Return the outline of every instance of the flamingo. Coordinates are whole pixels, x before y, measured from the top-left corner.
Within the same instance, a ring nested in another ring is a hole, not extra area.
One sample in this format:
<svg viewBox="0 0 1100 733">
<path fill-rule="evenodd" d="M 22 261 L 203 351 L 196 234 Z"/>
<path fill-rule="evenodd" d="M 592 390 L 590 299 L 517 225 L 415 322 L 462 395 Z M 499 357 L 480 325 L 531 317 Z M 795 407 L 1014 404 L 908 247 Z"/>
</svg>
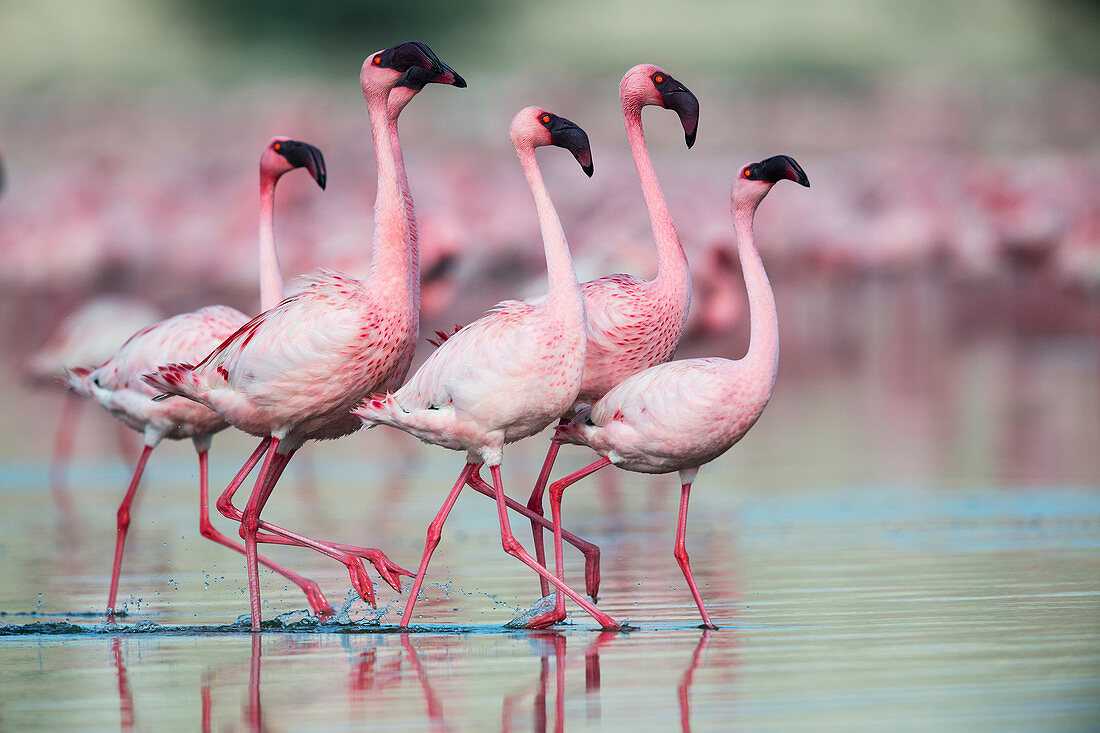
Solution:
<svg viewBox="0 0 1100 733">
<path fill-rule="evenodd" d="M 213 434 L 225 428 L 227 424 L 214 412 L 194 402 L 156 402 L 149 399 L 157 394 L 139 379 L 141 375 L 171 360 L 199 358 L 237 330 L 249 317 L 228 306 L 210 306 L 149 325 L 131 336 L 113 356 L 95 369 L 78 367 L 70 370 L 65 380 L 70 389 L 96 401 L 127 426 L 143 434 L 143 449 L 117 514 L 116 546 L 107 607 L 109 617 L 114 615 L 122 559 L 130 518 L 130 508 L 150 453 L 165 438 L 178 439 L 191 438 L 198 454 L 200 470 L 200 533 L 207 538 L 243 553 L 244 547 L 226 538 L 212 526 L 208 514 L 207 456 Z M 280 176 L 297 167 L 306 167 L 323 189 L 327 178 L 322 154 L 314 146 L 278 136 L 266 144 L 260 160 L 261 202 L 261 297 L 279 297 L 271 288 L 282 289 L 280 275 L 269 271 L 278 267 L 273 233 L 273 192 Z M 264 558 L 264 563 L 300 586 L 316 612 L 331 614 L 332 609 L 315 583 Z"/>
<path fill-rule="evenodd" d="M 793 158 L 781 154 L 743 167 L 732 187 L 731 197 L 734 227 L 750 305 L 750 343 L 746 355 L 737 361 L 719 358 L 688 359 L 656 365 L 621 382 L 596 403 L 556 430 L 555 441 L 590 446 L 602 458 L 551 485 L 549 491 L 555 535 L 555 552 L 558 587 L 564 586 L 561 538 L 561 502 L 564 488 L 610 464 L 632 471 L 657 474 L 680 472 L 681 496 L 674 555 L 688 583 L 705 628 L 714 628 L 692 575 L 685 540 L 689 494 L 699 468 L 724 453 L 746 434 L 762 413 L 773 391 L 778 365 L 778 319 L 773 293 L 752 235 L 755 210 L 774 184 L 785 178 L 809 187 L 807 175 Z M 528 622 L 532 626 L 545 626 L 565 619 L 564 596 L 558 592 L 554 609 Z"/>
<path fill-rule="evenodd" d="M 390 561 L 380 550 L 315 541 L 260 519 L 261 512 L 285 466 L 306 440 L 336 439 L 357 430 L 362 422 L 349 411 L 369 393 L 399 387 L 410 365 L 418 336 L 418 271 L 410 242 L 408 210 L 397 172 L 388 116 L 388 97 L 413 66 L 430 71 L 436 82 L 464 86 L 464 82 L 423 43 L 407 42 L 369 55 L 359 77 L 368 109 L 378 170 L 372 264 L 364 281 L 333 271 L 322 271 L 311 278 L 308 287 L 250 321 L 196 365 L 170 364 L 145 377 L 165 397 L 176 394 L 209 406 L 237 428 L 261 438 L 261 442 L 216 503 L 222 514 L 241 523 L 240 533 L 245 541 L 252 630 L 259 630 L 261 614 L 257 560 L 257 542 L 308 546 L 345 564 L 358 595 L 374 605 L 374 592 L 361 559 L 369 559 L 386 582 L 400 591 L 399 574 L 413 575 Z M 261 457 L 265 459 L 243 513 L 232 504 L 234 494 Z"/>
<path fill-rule="evenodd" d="M 277 182 L 282 175 L 298 167 L 305 167 L 323 191 L 326 187 L 327 173 L 322 152 L 312 145 L 285 137 L 277 136 L 268 141 L 261 156 L 260 167 L 260 196 L 261 204 L 259 248 L 260 298 L 260 310 L 265 311 L 275 306 L 286 294 L 279 263 L 274 234 L 274 195 Z"/>
<path fill-rule="evenodd" d="M 550 145 L 562 146 L 574 155 L 588 176 L 593 170 L 587 136 L 578 126 L 540 107 L 526 107 L 515 116 L 510 127 L 511 138 L 538 209 L 548 273 L 549 293 L 540 303 L 503 301 L 489 314 L 451 335 L 432 353 L 404 387 L 385 395 L 375 394 L 352 412 L 367 425 L 386 424 L 442 447 L 466 451 L 466 463 L 445 502 L 428 529 L 423 556 L 400 625 L 407 629 L 431 556 L 440 539 L 442 527 L 463 486 L 484 484 L 476 474 L 482 462 L 490 466 L 504 550 L 556 583 L 554 576 L 527 554 L 511 533 L 500 470 L 504 445 L 540 432 L 571 405 L 581 384 L 585 354 L 584 307 L 565 236 L 535 158 L 535 148 Z M 598 617 L 603 614 L 562 583 L 563 590 Z"/>
<path fill-rule="evenodd" d="M 94 400 L 129 427 L 143 434 L 143 447 L 128 488 L 118 509 L 115 553 L 107 609 L 108 616 L 113 618 L 125 540 L 130 522 L 130 508 L 147 461 L 152 451 L 164 438 L 179 439 L 191 438 L 199 455 L 201 500 L 205 510 L 207 457 L 212 435 L 227 426 L 214 412 L 192 403 L 175 405 L 151 402 L 150 398 L 156 394 L 140 381 L 139 376 L 151 368 L 168 360 L 203 353 L 247 321 L 247 316 L 235 309 L 225 306 L 211 306 L 193 312 L 177 315 L 148 326 L 133 335 L 111 359 L 95 369 L 76 367 L 69 372 L 65 382 L 72 391 Z M 206 520 L 199 518 L 204 537 Z"/>
<path fill-rule="evenodd" d="M 77 367 L 92 368 L 110 359 L 133 333 L 166 317 L 156 306 L 139 298 L 113 294 L 96 297 L 84 303 L 65 317 L 44 345 L 28 361 L 26 371 L 32 380 L 39 383 L 55 383 L 64 378 L 68 369 Z M 65 470 L 72 453 L 73 441 L 83 402 L 76 393 L 67 390 L 55 435 L 50 467 L 50 484 L 55 490 L 55 499 L 61 505 L 67 501 L 62 498 Z M 119 448 L 122 453 L 127 442 L 120 437 Z"/>
<path fill-rule="evenodd" d="M 593 403 L 626 377 L 673 357 L 686 323 L 691 297 L 691 280 L 688 263 L 646 146 L 641 117 L 643 107 L 652 105 L 675 111 L 681 120 L 688 148 L 694 144 L 698 124 L 699 104 L 695 95 L 661 68 L 647 63 L 630 68 L 620 83 L 619 94 L 627 135 L 647 206 L 657 250 L 658 272 L 654 281 L 620 273 L 587 281 L 581 285 L 587 314 L 587 352 L 582 385 L 575 402 L 561 419 L 563 426 L 579 405 Z M 558 442 L 551 442 L 527 507 L 541 517 L 543 493 L 558 452 Z M 536 560 L 545 565 L 542 525 L 532 520 Z M 548 580 L 539 576 L 543 596 L 548 594 Z M 597 588 L 588 589 L 595 599 Z"/>
</svg>

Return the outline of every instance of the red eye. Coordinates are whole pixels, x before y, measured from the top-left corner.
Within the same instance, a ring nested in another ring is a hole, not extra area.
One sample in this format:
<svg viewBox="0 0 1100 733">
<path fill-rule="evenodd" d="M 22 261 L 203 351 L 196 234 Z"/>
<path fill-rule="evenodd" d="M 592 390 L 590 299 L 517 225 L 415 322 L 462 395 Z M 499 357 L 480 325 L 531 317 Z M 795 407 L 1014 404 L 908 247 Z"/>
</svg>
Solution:
<svg viewBox="0 0 1100 733">
<path fill-rule="evenodd" d="M 551 119 L 552 118 L 548 115 L 543 115 L 542 118 L 542 122 L 545 123 L 549 123 Z"/>
<path fill-rule="evenodd" d="M 742 171 L 742 176 L 745 178 L 749 178 L 751 173 L 751 169 L 747 167 Z"/>
<path fill-rule="evenodd" d="M 659 84 L 664 82 L 664 78 L 662 75 L 659 74 L 654 77 L 654 82 Z"/>
<path fill-rule="evenodd" d="M 281 143 L 277 142 L 276 142 L 273 147 L 275 148 L 273 149 L 277 151 L 281 150 Z"/>
<path fill-rule="evenodd" d="M 373 64 L 377 65 L 381 65 L 381 60 L 380 56 L 375 56 L 373 59 Z"/>
</svg>

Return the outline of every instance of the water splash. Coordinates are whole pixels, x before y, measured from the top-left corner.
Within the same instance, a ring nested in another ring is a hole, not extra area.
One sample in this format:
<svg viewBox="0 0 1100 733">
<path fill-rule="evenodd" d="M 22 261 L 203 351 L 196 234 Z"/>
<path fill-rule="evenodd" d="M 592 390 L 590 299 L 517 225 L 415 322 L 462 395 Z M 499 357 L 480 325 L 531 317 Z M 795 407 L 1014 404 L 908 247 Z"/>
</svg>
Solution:
<svg viewBox="0 0 1100 733">
<path fill-rule="evenodd" d="M 361 625 L 365 624 L 380 625 L 384 617 L 392 611 L 399 611 L 402 599 L 398 598 L 392 599 L 380 608 L 371 608 L 366 602 L 362 600 L 354 589 L 349 589 L 342 605 L 335 615 L 334 622 L 339 625 Z"/>
</svg>

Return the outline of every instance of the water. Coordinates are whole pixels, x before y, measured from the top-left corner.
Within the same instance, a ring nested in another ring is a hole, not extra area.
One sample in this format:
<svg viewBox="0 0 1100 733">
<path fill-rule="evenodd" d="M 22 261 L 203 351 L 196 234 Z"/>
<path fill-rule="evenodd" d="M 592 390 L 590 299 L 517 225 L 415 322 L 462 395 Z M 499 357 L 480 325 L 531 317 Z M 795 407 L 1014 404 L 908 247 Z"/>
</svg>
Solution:
<svg viewBox="0 0 1100 733">
<path fill-rule="evenodd" d="M 338 624 L 304 620 L 302 596 L 278 577 L 262 571 L 265 633 L 253 636 L 239 617 L 249 611 L 240 557 L 198 536 L 194 454 L 188 444 L 165 445 L 154 453 L 135 510 L 119 594 L 128 614 L 111 627 L 103 621 L 117 503 L 130 471 L 115 455 L 111 422 L 87 413 L 67 484 L 50 488 L 46 460 L 58 399 L 1 381 L 7 456 L 0 469 L 0 613 L 0 728 L 7 730 L 94 728 L 137 730 L 333 729 L 544 730 L 1095 730 L 1100 724 L 1100 406 L 1096 334 L 1002 331 L 967 337 L 944 312 L 916 336 L 899 329 L 880 293 L 846 315 L 857 320 L 847 347 L 812 351 L 793 316 L 775 401 L 743 443 L 699 474 L 687 532 L 692 566 L 718 631 L 702 632 L 692 598 L 672 556 L 678 491 L 675 479 L 605 471 L 565 493 L 566 525 L 603 548 L 600 609 L 636 628 L 626 633 L 603 632 L 571 606 L 570 623 L 542 633 L 502 627 L 538 599 L 538 584 L 529 570 L 502 552 L 493 503 L 474 493 L 461 497 L 446 528 L 409 634 L 396 629 L 405 598 L 377 582 L 378 610 L 344 598 L 350 585 L 342 565 L 296 548 L 271 548 L 272 557 L 318 581 L 335 606 L 346 605 Z M 426 527 L 460 467 L 461 457 L 378 430 L 302 451 L 264 515 L 313 536 L 380 547 L 400 565 L 416 566 Z M 519 497 L 536 472 L 546 442 L 531 439 L 508 450 L 504 473 L 509 492 Z M 252 443 L 228 432 L 214 439 L 211 485 L 225 485 Z M 562 450 L 561 472 L 582 466 L 588 455 L 573 446 Z M 582 582 L 581 555 L 566 549 L 568 580 Z M 526 523 L 512 519 L 517 536 L 530 546 Z M 803 306 L 780 295 L 780 314 Z"/>
</svg>

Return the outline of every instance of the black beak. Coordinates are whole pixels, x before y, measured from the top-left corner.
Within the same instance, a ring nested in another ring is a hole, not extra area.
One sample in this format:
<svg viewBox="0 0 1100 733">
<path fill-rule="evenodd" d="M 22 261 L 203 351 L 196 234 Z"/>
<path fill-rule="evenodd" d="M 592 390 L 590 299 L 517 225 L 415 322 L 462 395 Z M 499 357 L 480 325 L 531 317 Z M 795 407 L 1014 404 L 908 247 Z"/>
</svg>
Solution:
<svg viewBox="0 0 1100 733">
<path fill-rule="evenodd" d="M 467 88 L 467 82 L 449 66 L 442 62 L 436 59 L 440 68 L 438 78 L 434 80 L 437 83 L 453 85 L 458 88 Z"/>
<path fill-rule="evenodd" d="M 401 77 L 396 86 L 405 87 L 419 91 L 423 89 L 428 83 L 437 83 L 453 85 L 459 88 L 464 88 L 468 85 L 463 78 L 447 65 L 440 62 L 430 69 L 414 66 L 407 70 Z"/>
<path fill-rule="evenodd" d="M 424 43 L 417 41 L 410 41 L 394 47 L 385 52 L 389 66 L 405 73 L 412 71 L 408 79 L 403 77 L 398 83 L 420 91 L 426 83 L 440 83 L 453 85 L 462 88 L 466 86 L 465 80 L 440 60 L 436 54 Z M 420 68 L 421 72 L 413 71 Z"/>
<path fill-rule="evenodd" d="M 551 134 L 552 144 L 570 151 L 574 156 L 588 177 L 593 175 L 594 169 L 588 136 L 581 128 L 574 123 L 559 116 L 553 115 L 551 121 L 546 125 Z"/>
<path fill-rule="evenodd" d="M 761 167 L 760 179 L 771 183 L 775 183 L 783 179 L 791 180 L 805 187 L 810 187 L 808 178 L 802 168 L 792 157 L 784 155 L 778 155 L 767 158 L 759 163 Z"/>
<path fill-rule="evenodd" d="M 696 138 L 699 114 L 699 102 L 696 96 L 683 85 L 671 78 L 667 78 L 665 84 L 658 88 L 664 102 L 665 107 L 676 112 L 682 124 L 685 134 L 685 140 L 688 148 L 692 147 Z"/>
<path fill-rule="evenodd" d="M 280 152 L 293 167 L 305 167 L 321 188 L 325 190 L 327 179 L 327 173 L 324 159 L 320 150 L 310 144 L 298 141 L 287 141 L 282 144 Z"/>
</svg>

